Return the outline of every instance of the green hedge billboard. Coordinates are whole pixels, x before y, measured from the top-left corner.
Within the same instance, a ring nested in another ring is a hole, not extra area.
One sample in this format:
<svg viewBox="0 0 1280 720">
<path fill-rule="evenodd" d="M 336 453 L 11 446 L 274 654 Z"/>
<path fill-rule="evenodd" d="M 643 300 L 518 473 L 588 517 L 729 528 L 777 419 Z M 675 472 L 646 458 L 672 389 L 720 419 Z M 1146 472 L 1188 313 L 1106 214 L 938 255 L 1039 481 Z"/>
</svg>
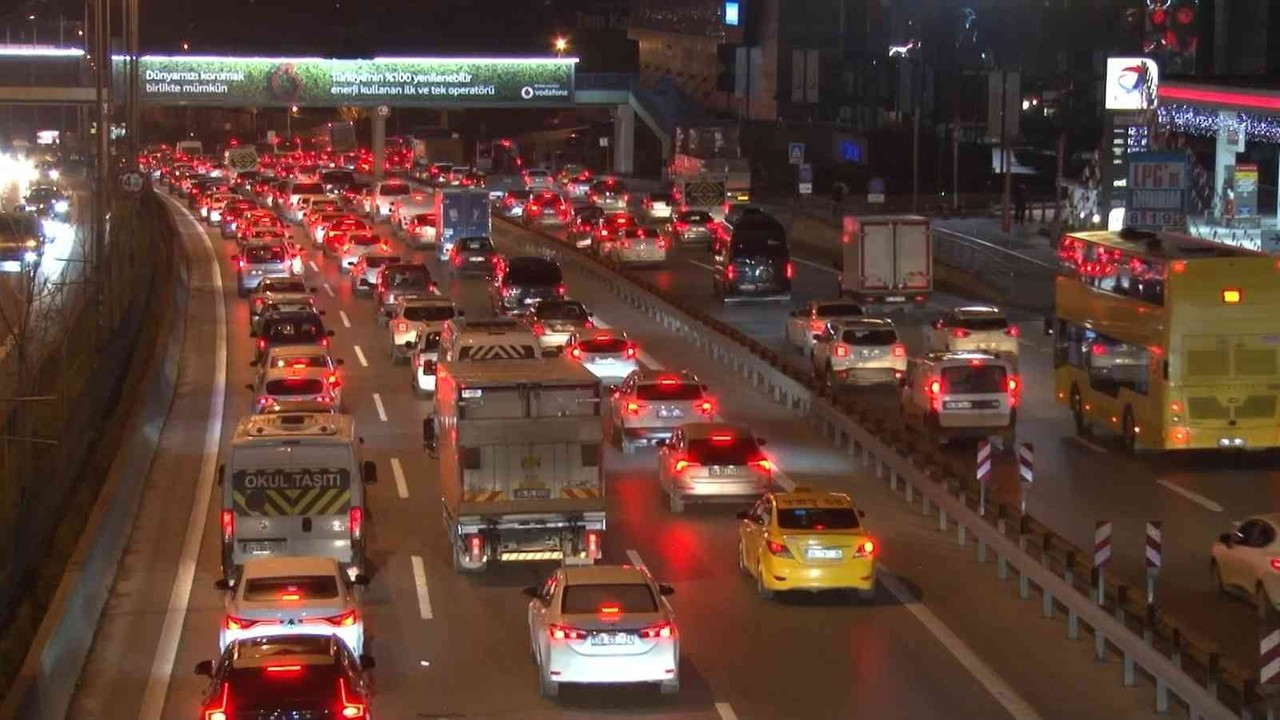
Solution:
<svg viewBox="0 0 1280 720">
<path fill-rule="evenodd" d="M 350 105 L 433 106 L 544 106 L 573 102 L 575 59 L 461 58 L 402 58 L 348 59 L 167 56 L 142 56 L 139 65 L 142 102 L 153 104 L 208 106 L 337 106 Z M 117 74 L 122 70 L 120 58 L 116 60 Z"/>
</svg>

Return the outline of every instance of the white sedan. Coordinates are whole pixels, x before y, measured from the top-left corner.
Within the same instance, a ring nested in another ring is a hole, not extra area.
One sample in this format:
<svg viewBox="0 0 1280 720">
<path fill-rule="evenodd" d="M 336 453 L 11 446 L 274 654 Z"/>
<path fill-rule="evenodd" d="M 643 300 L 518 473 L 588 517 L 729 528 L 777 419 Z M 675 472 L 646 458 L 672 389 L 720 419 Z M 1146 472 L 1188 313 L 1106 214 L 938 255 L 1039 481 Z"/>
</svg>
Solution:
<svg viewBox="0 0 1280 720">
<path fill-rule="evenodd" d="M 233 585 L 221 579 L 214 584 L 227 592 L 224 615 L 219 629 L 219 646 L 222 651 L 231 643 L 239 639 L 265 637 L 282 634 L 337 635 L 358 655 L 363 651 L 364 634 L 363 619 L 355 586 L 366 586 L 369 580 L 361 574 L 350 580 L 334 558 L 305 556 L 249 558 L 244 564 L 242 574 Z"/>
<path fill-rule="evenodd" d="M 639 367 L 637 346 L 629 340 L 625 332 L 615 329 L 595 329 L 571 335 L 565 345 L 565 350 L 574 360 L 579 362 L 606 384 L 618 384 Z"/>
<path fill-rule="evenodd" d="M 1251 599 L 1261 619 L 1271 617 L 1280 609 L 1280 542 L 1277 537 L 1280 526 L 1280 512 L 1248 518 L 1232 531 L 1221 534 L 1211 548 L 1212 583 L 1220 594 L 1237 593 Z"/>
<path fill-rule="evenodd" d="M 532 651 L 539 670 L 541 693 L 549 698 L 558 695 L 561 683 L 581 684 L 658 683 L 663 694 L 672 695 L 679 692 L 679 635 L 667 597 L 675 591 L 669 586 L 657 583 L 644 567 L 599 565 L 562 567 L 540 586 L 525 588 L 524 593 L 531 598 L 528 607 L 528 626 Z"/>
<path fill-rule="evenodd" d="M 788 344 L 798 351 L 804 353 L 814 348 L 814 335 L 823 333 L 827 328 L 829 323 L 864 316 L 864 309 L 856 303 L 846 300 L 812 300 L 807 302 L 803 308 L 792 311 L 789 315 L 786 324 L 786 333 Z"/>
</svg>

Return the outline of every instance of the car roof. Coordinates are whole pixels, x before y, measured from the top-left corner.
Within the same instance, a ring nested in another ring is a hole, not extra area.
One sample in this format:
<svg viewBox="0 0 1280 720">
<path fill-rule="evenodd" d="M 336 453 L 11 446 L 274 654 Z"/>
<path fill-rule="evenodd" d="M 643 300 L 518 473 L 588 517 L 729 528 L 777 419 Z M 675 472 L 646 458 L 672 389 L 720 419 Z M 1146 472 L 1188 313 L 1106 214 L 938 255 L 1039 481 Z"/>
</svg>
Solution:
<svg viewBox="0 0 1280 720">
<path fill-rule="evenodd" d="M 593 565 L 591 566 L 567 566 L 563 568 L 566 586 L 577 585 L 623 584 L 648 583 L 652 580 L 648 573 L 642 568 L 630 565 Z"/>
<path fill-rule="evenodd" d="M 979 351 L 952 351 L 948 352 L 937 352 L 929 353 L 923 356 L 927 360 L 935 362 L 969 362 L 973 361 L 996 362 L 1004 364 L 1002 360 L 996 356 L 990 353 Z"/>
<path fill-rule="evenodd" d="M 337 560 L 331 557 L 315 556 L 268 556 L 250 558 L 244 561 L 242 579 L 296 575 L 337 575 L 340 571 Z"/>
<path fill-rule="evenodd" d="M 454 306 L 453 301 L 446 296 L 424 295 L 418 294 L 402 295 L 398 298 L 397 303 L 408 305 L 425 306 Z"/>
<path fill-rule="evenodd" d="M 692 439 L 709 439 L 712 435 L 731 434 L 741 437 L 754 438 L 754 434 L 747 426 L 735 423 L 719 422 L 712 423 L 687 423 L 681 426 L 687 438 Z"/>
<path fill-rule="evenodd" d="M 267 320 L 267 322 L 287 321 L 294 321 L 304 319 L 313 319 L 318 322 L 322 322 L 318 311 L 314 310 L 290 310 L 273 314 Z"/>
<path fill-rule="evenodd" d="M 587 332 L 581 332 L 577 333 L 580 340 L 629 339 L 624 330 L 617 328 L 595 328 Z"/>
<path fill-rule="evenodd" d="M 643 368 L 632 373 L 638 383 L 653 384 L 659 383 L 661 379 L 674 377 L 684 382 L 698 383 L 698 379 L 694 371 L 687 369 L 675 370 L 677 371 L 649 368 Z"/>
<path fill-rule="evenodd" d="M 816 502 L 826 507 L 854 507 L 853 502 L 849 495 L 839 492 L 799 489 L 794 491 L 784 492 L 776 492 L 772 494 L 775 501 L 780 508 L 791 507 Z"/>
<path fill-rule="evenodd" d="M 857 317 L 833 321 L 833 325 L 842 329 L 859 328 L 895 328 L 892 320 L 888 318 L 876 317 Z"/>
<path fill-rule="evenodd" d="M 335 663 L 335 648 L 336 636 L 328 635 L 278 635 L 264 638 L 242 638 L 233 642 L 232 666 L 237 669 L 258 668 L 270 665 L 286 664 L 329 665 Z M 293 654 L 279 654 L 268 649 L 275 645 L 287 645 L 295 646 L 306 651 Z"/>
<path fill-rule="evenodd" d="M 268 360 L 281 356 L 295 356 L 300 355 L 329 356 L 329 349 L 318 345 L 278 345 L 269 349 L 267 355 Z"/>
<path fill-rule="evenodd" d="M 952 312 L 959 316 L 971 317 L 988 316 L 999 316 L 1003 315 L 1002 311 L 995 306 L 987 305 L 982 305 L 978 306 L 967 306 L 954 308 Z"/>
<path fill-rule="evenodd" d="M 263 379 L 267 381 L 285 379 L 322 379 L 331 371 L 327 368 L 310 366 L 302 368 L 271 366 L 264 369 Z"/>
</svg>

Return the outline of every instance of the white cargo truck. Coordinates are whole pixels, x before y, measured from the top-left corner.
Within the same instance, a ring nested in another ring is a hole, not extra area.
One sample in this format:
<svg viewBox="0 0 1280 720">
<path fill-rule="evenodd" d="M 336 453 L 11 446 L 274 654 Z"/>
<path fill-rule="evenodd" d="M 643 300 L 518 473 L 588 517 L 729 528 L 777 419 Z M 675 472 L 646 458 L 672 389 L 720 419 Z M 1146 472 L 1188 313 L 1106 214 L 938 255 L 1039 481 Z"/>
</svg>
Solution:
<svg viewBox="0 0 1280 720">
<path fill-rule="evenodd" d="M 929 219 L 924 217 L 910 215 L 843 217 L 840 268 L 840 295 L 866 303 L 904 304 L 908 303 L 924 304 L 933 288 L 932 255 Z"/>
<path fill-rule="evenodd" d="M 438 456 L 446 529 L 451 542 L 454 568 L 460 571 L 482 570 L 491 562 L 556 561 L 568 564 L 591 564 L 600 559 L 606 512 L 603 460 L 602 391 L 596 376 L 564 356 L 547 359 L 443 361 L 438 364 L 435 414 L 423 422 L 426 447 Z"/>
</svg>

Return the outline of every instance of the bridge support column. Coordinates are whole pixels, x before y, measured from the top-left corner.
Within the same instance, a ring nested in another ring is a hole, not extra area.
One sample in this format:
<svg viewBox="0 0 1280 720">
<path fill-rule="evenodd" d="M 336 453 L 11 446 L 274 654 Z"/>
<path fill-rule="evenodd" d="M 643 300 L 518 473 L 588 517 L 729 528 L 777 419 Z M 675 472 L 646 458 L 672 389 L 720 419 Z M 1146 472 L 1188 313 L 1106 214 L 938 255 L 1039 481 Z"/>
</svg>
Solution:
<svg viewBox="0 0 1280 720">
<path fill-rule="evenodd" d="M 630 175 L 634 170 L 635 110 L 629 104 L 617 106 L 614 120 L 613 155 L 613 172 L 622 175 Z"/>
<path fill-rule="evenodd" d="M 369 114 L 371 120 L 372 134 L 373 174 L 375 179 L 382 179 L 385 174 L 385 149 L 386 127 L 386 117 L 376 111 Z"/>
</svg>

